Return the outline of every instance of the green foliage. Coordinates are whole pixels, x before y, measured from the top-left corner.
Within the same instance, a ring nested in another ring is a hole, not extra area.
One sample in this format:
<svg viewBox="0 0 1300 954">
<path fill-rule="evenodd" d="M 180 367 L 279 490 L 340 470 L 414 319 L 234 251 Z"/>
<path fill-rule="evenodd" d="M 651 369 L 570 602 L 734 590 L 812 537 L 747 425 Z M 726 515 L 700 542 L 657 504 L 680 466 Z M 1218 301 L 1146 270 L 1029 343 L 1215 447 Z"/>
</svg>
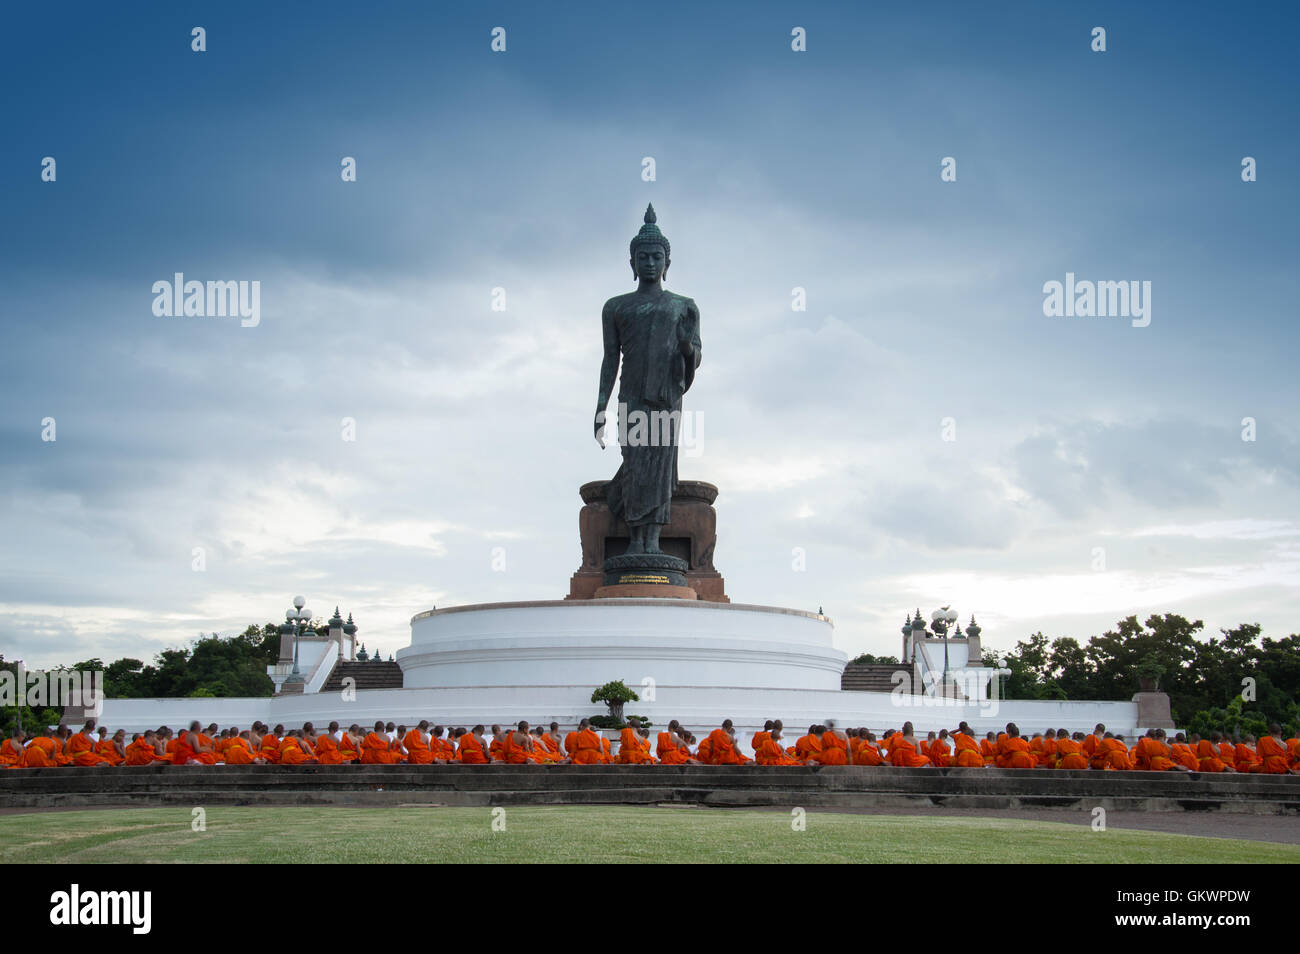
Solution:
<svg viewBox="0 0 1300 954">
<path fill-rule="evenodd" d="M 898 658 L 893 656 L 878 656 L 868 653 L 863 653 L 851 661 L 855 664 L 882 665 L 891 664 L 895 665 L 899 664 Z"/>
<path fill-rule="evenodd" d="M 639 696 L 619 679 L 607 683 L 592 692 L 591 703 L 602 702 L 610 706 L 615 706 L 634 701 L 639 701 Z"/>
<path fill-rule="evenodd" d="M 629 715 L 621 719 L 607 714 L 601 714 L 589 718 L 590 723 L 597 728 L 611 730 L 621 730 L 630 724 L 629 719 L 636 718 L 639 722 L 639 728 L 649 728 L 653 726 L 653 722 L 642 716 Z"/>
<path fill-rule="evenodd" d="M 1281 639 L 1262 637 L 1259 624 L 1242 624 L 1208 640 L 1201 633 L 1204 623 L 1168 613 L 1150 616 L 1143 624 L 1134 615 L 1120 621 L 1114 629 L 1090 638 L 1085 645 L 1068 636 L 1049 641 L 1043 633 L 1036 633 L 1007 653 L 986 649 L 984 665 L 997 666 L 1003 661 L 1010 672 L 1000 687 L 1003 698 L 1094 700 L 1129 699 L 1138 688 L 1140 677 L 1159 678 L 1161 689 L 1169 695 L 1174 719 L 1179 725 L 1213 727 L 1219 731 L 1259 733 L 1260 727 L 1269 723 L 1300 725 L 1300 636 L 1292 634 Z M 1255 695 L 1248 706 L 1242 698 L 1243 687 L 1252 685 Z M 1234 699 L 1246 707 L 1232 709 Z"/>
</svg>

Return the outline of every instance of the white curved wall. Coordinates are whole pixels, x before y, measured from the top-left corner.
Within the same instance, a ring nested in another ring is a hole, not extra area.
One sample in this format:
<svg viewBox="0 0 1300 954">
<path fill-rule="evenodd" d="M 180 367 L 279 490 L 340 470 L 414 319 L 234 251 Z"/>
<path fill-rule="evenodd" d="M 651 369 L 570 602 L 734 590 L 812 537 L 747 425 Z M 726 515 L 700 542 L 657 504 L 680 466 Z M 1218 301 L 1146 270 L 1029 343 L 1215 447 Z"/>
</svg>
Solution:
<svg viewBox="0 0 1300 954">
<path fill-rule="evenodd" d="M 430 611 L 412 619 L 412 644 L 396 654 L 407 688 L 469 688 L 595 685 L 619 678 L 635 689 L 650 684 L 660 687 L 724 687 L 838 690 L 846 655 L 832 647 L 832 625 L 826 617 L 800 611 L 748 605 L 654 599 L 628 599 L 485 604 Z"/>
</svg>

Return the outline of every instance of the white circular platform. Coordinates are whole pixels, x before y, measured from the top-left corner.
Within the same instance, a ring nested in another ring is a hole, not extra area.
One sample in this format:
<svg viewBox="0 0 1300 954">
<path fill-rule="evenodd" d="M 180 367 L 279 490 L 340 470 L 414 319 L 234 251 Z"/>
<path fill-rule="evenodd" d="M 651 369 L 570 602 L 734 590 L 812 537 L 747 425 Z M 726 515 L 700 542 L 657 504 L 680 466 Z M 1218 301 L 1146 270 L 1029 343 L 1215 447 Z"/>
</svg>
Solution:
<svg viewBox="0 0 1300 954">
<path fill-rule="evenodd" d="M 413 617 L 411 646 L 396 652 L 406 688 L 480 688 L 600 685 L 619 678 L 631 687 L 741 688 L 838 690 L 847 655 L 832 646 L 833 625 L 827 617 L 803 611 L 751 605 L 660 599 L 600 599 L 479 604 L 431 610 Z"/>
</svg>

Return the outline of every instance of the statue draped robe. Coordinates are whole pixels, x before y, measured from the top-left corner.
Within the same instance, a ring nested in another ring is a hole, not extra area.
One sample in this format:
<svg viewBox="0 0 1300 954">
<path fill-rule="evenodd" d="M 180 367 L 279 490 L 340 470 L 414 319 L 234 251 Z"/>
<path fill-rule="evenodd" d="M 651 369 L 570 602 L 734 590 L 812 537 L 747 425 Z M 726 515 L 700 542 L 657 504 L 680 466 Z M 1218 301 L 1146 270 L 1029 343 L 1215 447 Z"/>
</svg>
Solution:
<svg viewBox="0 0 1300 954">
<path fill-rule="evenodd" d="M 656 296 L 631 293 L 608 300 L 602 314 L 604 349 L 600 395 L 607 396 L 622 359 L 617 415 L 623 463 L 606 489 L 608 504 L 613 515 L 631 526 L 668 523 L 671 499 L 677 483 L 677 463 L 682 397 L 692 384 L 701 356 L 698 309 L 692 299 L 665 291 Z M 683 354 L 682 345 L 689 342 L 690 357 Z"/>
</svg>

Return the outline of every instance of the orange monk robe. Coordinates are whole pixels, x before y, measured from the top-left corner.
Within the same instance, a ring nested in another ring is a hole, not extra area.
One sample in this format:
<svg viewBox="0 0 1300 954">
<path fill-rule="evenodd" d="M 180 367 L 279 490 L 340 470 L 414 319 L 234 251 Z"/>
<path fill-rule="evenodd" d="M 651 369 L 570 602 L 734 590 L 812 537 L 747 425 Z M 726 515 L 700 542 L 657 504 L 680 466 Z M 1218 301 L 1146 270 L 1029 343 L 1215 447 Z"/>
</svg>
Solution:
<svg viewBox="0 0 1300 954">
<path fill-rule="evenodd" d="M 504 750 L 502 741 L 494 736 L 492 740 L 489 744 L 488 754 L 491 761 L 496 762 L 505 762 Z"/>
<path fill-rule="evenodd" d="M 602 764 L 604 760 L 602 738 L 596 733 L 590 729 L 577 732 L 574 742 L 574 748 L 570 750 L 573 763 L 578 764 Z"/>
<path fill-rule="evenodd" d="M 450 737 L 445 739 L 441 738 L 435 740 L 437 745 L 437 753 L 436 757 L 449 761 L 455 760 L 457 756 L 457 747 Z"/>
<path fill-rule="evenodd" d="M 60 764 L 59 758 L 61 757 L 57 740 L 46 736 L 41 736 L 33 739 L 26 745 L 22 758 L 16 767 L 29 768 L 55 767 Z"/>
<path fill-rule="evenodd" d="M 995 743 L 986 738 L 980 740 L 979 744 L 981 756 L 985 765 L 989 765 L 995 762 L 997 755 L 997 749 Z"/>
<path fill-rule="evenodd" d="M 879 766 L 887 763 L 874 742 L 860 739 L 859 744 L 853 755 L 853 760 L 855 765 Z"/>
<path fill-rule="evenodd" d="M 917 768 L 929 765 L 929 759 L 917 752 L 915 744 L 900 733 L 896 733 L 888 739 L 889 749 L 889 762 L 896 767 Z"/>
<path fill-rule="evenodd" d="M 178 737 L 172 752 L 171 762 L 176 765 L 187 765 L 191 762 L 202 764 L 215 764 L 215 759 L 211 752 L 201 752 L 190 745 L 189 740 L 190 734 L 187 732 Z"/>
<path fill-rule="evenodd" d="M 1205 772 L 1224 772 L 1228 766 L 1219 756 L 1219 749 L 1209 740 L 1203 739 L 1198 743 L 1196 752 L 1199 764 L 1199 770 Z"/>
<path fill-rule="evenodd" d="M 971 736 L 959 732 L 952 735 L 955 752 L 955 759 L 953 764 L 959 767 L 983 767 L 985 763 L 976 740 Z"/>
<path fill-rule="evenodd" d="M 312 757 L 304 749 L 300 740 L 290 735 L 282 741 L 280 748 L 280 764 L 289 765 L 305 764 Z"/>
<path fill-rule="evenodd" d="M 575 750 L 578 731 L 575 729 L 565 735 L 564 742 L 564 748 L 571 758 Z"/>
<path fill-rule="evenodd" d="M 157 761 L 165 761 L 157 753 L 154 745 L 147 742 L 142 738 L 131 741 L 126 747 L 126 754 L 125 765 L 132 766 L 150 765 Z"/>
<path fill-rule="evenodd" d="M 1257 754 L 1261 761 L 1261 772 L 1268 774 L 1287 774 L 1289 770 L 1289 763 L 1287 750 L 1283 744 L 1271 736 L 1261 736 L 1257 745 Z"/>
<path fill-rule="evenodd" d="M 271 763 L 278 764 L 280 760 L 280 740 L 269 732 L 262 736 L 259 753 L 262 758 Z"/>
<path fill-rule="evenodd" d="M 920 753 L 928 758 L 931 743 L 929 739 L 918 741 L 918 746 Z"/>
<path fill-rule="evenodd" d="M 242 737 L 234 737 L 227 740 L 227 744 L 224 753 L 226 765 L 246 765 L 253 764 L 255 757 L 250 742 Z"/>
<path fill-rule="evenodd" d="M 83 732 L 79 732 L 72 735 L 67 744 L 67 753 L 70 763 L 75 766 L 93 766 L 108 763 L 107 759 L 95 753 L 94 748 L 94 742 L 89 735 Z"/>
<path fill-rule="evenodd" d="M 456 759 L 464 764 L 487 764 L 489 760 L 483 750 L 480 740 L 472 733 L 466 733 L 459 738 Z"/>
<path fill-rule="evenodd" d="M 113 740 L 106 738 L 96 743 L 94 751 L 112 765 L 116 766 L 123 763 L 124 759 L 123 755 L 119 753 Z"/>
<path fill-rule="evenodd" d="M 1031 741 L 1031 753 L 1035 759 L 1036 767 L 1050 769 L 1055 768 L 1058 760 L 1059 747 L 1056 738 L 1049 739 L 1044 736 L 1032 741 L 1039 743 L 1036 747 Z"/>
<path fill-rule="evenodd" d="M 602 748 L 603 764 L 612 764 L 613 760 L 611 752 L 611 744 L 609 738 L 600 733 L 599 737 Z"/>
<path fill-rule="evenodd" d="M 1238 772 L 1248 773 L 1262 771 L 1262 762 L 1255 751 L 1244 743 L 1237 743 L 1235 747 L 1235 767 Z"/>
<path fill-rule="evenodd" d="M 846 765 L 848 761 L 847 741 L 829 730 L 822 737 L 822 751 L 817 757 L 820 765 Z"/>
<path fill-rule="evenodd" d="M 1199 761 L 1196 754 L 1187 743 L 1173 743 L 1170 747 L 1170 756 L 1175 763 L 1193 771 L 1199 771 Z"/>
<path fill-rule="evenodd" d="M 546 764 L 550 761 L 549 754 L 542 745 L 538 737 L 530 735 L 532 742 L 532 749 L 525 749 L 527 760 L 537 764 Z"/>
<path fill-rule="evenodd" d="M 771 738 L 770 732 L 763 730 L 758 730 L 753 736 L 751 740 L 751 748 L 756 754 L 764 741 Z"/>
<path fill-rule="evenodd" d="M 620 748 L 617 758 L 618 764 L 642 764 L 648 762 L 648 752 L 642 749 L 641 743 L 636 731 L 629 727 L 622 730 L 620 734 Z"/>
<path fill-rule="evenodd" d="M 952 763 L 949 744 L 944 739 L 937 739 L 929 744 L 929 758 L 931 763 L 937 767 L 949 767 Z"/>
<path fill-rule="evenodd" d="M 1287 749 L 1291 760 L 1292 767 L 1296 766 L 1297 762 L 1300 762 L 1300 738 L 1294 738 L 1286 740 Z"/>
<path fill-rule="evenodd" d="M 1100 761 L 1103 768 L 1117 770 L 1132 770 L 1134 766 L 1130 757 L 1128 747 L 1120 740 L 1113 738 L 1104 738 L 1097 744 L 1095 761 Z"/>
<path fill-rule="evenodd" d="M 22 759 L 23 753 L 22 746 L 12 739 L 6 738 L 0 745 L 0 767 L 11 768 L 16 767 Z"/>
<path fill-rule="evenodd" d="M 210 737 L 202 733 L 198 733 L 198 738 L 201 750 L 207 748 L 207 752 L 201 752 L 201 754 L 211 755 L 215 763 L 221 761 L 221 754 L 217 746 Z"/>
<path fill-rule="evenodd" d="M 342 739 L 338 742 L 339 751 L 345 762 L 360 761 L 360 752 L 356 749 L 356 744 L 351 735 L 345 733 Z"/>
<path fill-rule="evenodd" d="M 697 760 L 706 764 L 711 764 L 712 744 L 710 739 L 707 737 L 698 744 L 695 756 Z"/>
<path fill-rule="evenodd" d="M 685 764 L 692 757 L 687 747 L 677 744 L 669 732 L 660 732 L 658 736 L 656 752 L 660 764 L 669 765 L 676 765 Z"/>
<path fill-rule="evenodd" d="M 750 760 L 738 752 L 730 735 L 724 730 L 720 728 L 712 731 L 709 737 L 711 756 L 711 764 L 719 765 L 732 764 L 744 764 Z"/>
<path fill-rule="evenodd" d="M 409 731 L 403 739 L 403 744 L 407 751 L 407 761 L 413 764 L 432 764 L 435 757 L 429 745 L 424 739 L 423 733 L 417 728 Z"/>
<path fill-rule="evenodd" d="M 1004 734 L 999 736 L 997 747 L 998 754 L 995 759 L 995 765 L 1000 768 L 1026 769 L 1038 767 L 1036 761 L 1031 753 L 1029 742 L 1020 737 L 1012 737 Z"/>
<path fill-rule="evenodd" d="M 1063 737 L 1056 740 L 1057 751 L 1059 758 L 1056 768 L 1067 770 L 1085 770 L 1089 768 L 1089 764 L 1081 743 L 1077 742 L 1072 739 Z"/>
<path fill-rule="evenodd" d="M 802 762 L 806 762 L 809 757 L 815 755 L 820 755 L 822 750 L 822 742 L 820 737 L 811 734 L 800 737 L 797 741 L 795 747 L 795 758 Z"/>
<path fill-rule="evenodd" d="M 1094 734 L 1088 734 L 1085 738 L 1082 744 L 1082 753 L 1090 760 L 1096 757 L 1097 750 L 1104 737 L 1100 737 Z"/>
<path fill-rule="evenodd" d="M 362 764 L 397 764 L 400 760 L 400 754 L 392 751 L 390 741 L 386 735 L 371 731 L 362 741 L 362 756 L 360 760 Z"/>
<path fill-rule="evenodd" d="M 789 766 L 802 764 L 798 760 L 787 755 L 778 744 L 771 739 L 770 734 L 764 733 L 767 737 L 761 741 L 756 751 L 756 760 L 759 765 Z"/>
<path fill-rule="evenodd" d="M 315 749 L 316 758 L 320 764 L 343 764 L 346 760 L 337 741 L 328 733 L 317 738 Z"/>
<path fill-rule="evenodd" d="M 1220 758 L 1224 761 L 1226 765 L 1235 767 L 1236 757 L 1236 752 L 1235 748 L 1231 742 L 1225 740 L 1219 743 L 1218 748 Z"/>
<path fill-rule="evenodd" d="M 1136 750 L 1135 767 L 1140 770 L 1165 771 L 1172 770 L 1176 764 L 1170 757 L 1170 753 L 1167 747 L 1157 739 L 1145 737 L 1137 741 Z"/>
</svg>

